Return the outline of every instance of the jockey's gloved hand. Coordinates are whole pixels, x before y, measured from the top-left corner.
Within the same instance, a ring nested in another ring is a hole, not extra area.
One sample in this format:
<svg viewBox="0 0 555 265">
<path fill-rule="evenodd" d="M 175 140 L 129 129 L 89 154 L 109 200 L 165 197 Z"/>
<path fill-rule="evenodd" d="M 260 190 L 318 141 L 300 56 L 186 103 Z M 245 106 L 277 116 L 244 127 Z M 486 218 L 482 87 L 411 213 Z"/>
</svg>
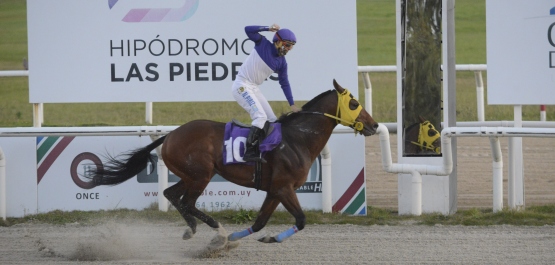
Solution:
<svg viewBox="0 0 555 265">
<path fill-rule="evenodd" d="M 273 32 L 277 32 L 280 28 L 280 26 L 276 24 L 272 24 L 269 28 L 269 31 Z"/>
</svg>

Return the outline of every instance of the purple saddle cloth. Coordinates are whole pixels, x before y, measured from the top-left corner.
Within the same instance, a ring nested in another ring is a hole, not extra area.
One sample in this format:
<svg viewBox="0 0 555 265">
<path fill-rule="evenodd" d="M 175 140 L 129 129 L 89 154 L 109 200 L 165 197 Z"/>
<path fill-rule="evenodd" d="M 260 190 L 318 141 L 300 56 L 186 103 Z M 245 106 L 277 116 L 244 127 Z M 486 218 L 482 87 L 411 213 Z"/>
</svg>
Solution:
<svg viewBox="0 0 555 265">
<path fill-rule="evenodd" d="M 246 148 L 246 142 L 250 129 L 238 126 L 231 122 L 228 122 L 225 127 L 224 137 L 223 154 L 224 165 L 235 163 L 246 163 L 243 158 Z M 272 150 L 281 143 L 282 138 L 281 129 L 281 123 L 271 123 L 270 134 L 260 143 L 259 148 L 262 154 Z"/>
</svg>

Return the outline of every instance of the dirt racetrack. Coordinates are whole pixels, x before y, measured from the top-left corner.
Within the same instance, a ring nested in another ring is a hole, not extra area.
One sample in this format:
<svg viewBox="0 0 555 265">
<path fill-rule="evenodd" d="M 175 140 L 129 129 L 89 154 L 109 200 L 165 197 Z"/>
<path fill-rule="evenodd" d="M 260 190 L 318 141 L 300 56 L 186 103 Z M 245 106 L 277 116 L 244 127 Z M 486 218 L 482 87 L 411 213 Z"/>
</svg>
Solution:
<svg viewBox="0 0 555 265">
<path fill-rule="evenodd" d="M 407 224 L 396 226 L 321 225 L 307 224 L 306 228 L 281 244 L 262 244 L 255 240 L 265 234 L 275 235 L 291 226 L 268 226 L 262 231 L 241 240 L 241 245 L 232 250 L 212 252 L 205 249 L 216 233 L 203 224 L 199 226 L 199 230 L 193 239 L 182 241 L 185 222 L 173 223 L 132 220 L 117 223 L 108 219 L 102 225 L 86 226 L 78 223 L 59 226 L 29 223 L 0 228 L 0 264 L 213 264 L 475 264 L 552 264 L 555 260 L 555 226 L 530 227 L 510 226 L 471 227 L 463 226 L 427 226 Z M 492 208 L 492 184 L 491 153 L 488 138 L 458 138 L 458 208 Z M 524 151 L 525 199 L 527 205 L 555 204 L 555 166 L 552 162 L 555 154 L 555 139 L 524 138 Z M 378 137 L 374 136 L 366 139 L 367 166 L 368 206 L 397 209 L 397 176 L 382 171 Z M 505 203 L 506 207 L 507 141 L 504 137 L 502 143 L 505 165 Z M 225 227 L 229 232 L 245 229 L 248 225 L 230 225 Z M 391 138 L 393 158 L 396 163 L 396 138 L 393 134 Z"/>
<path fill-rule="evenodd" d="M 215 232 L 203 224 L 194 238 L 183 242 L 180 235 L 184 230 L 183 223 L 149 223 L 132 220 L 125 223 L 115 223 L 108 221 L 104 225 L 90 226 L 72 224 L 61 226 L 38 224 L 26 224 L 0 228 L 0 264 L 193 264 L 431 264 L 552 264 L 555 259 L 555 230 L 554 226 L 532 227 L 498 226 L 492 227 L 438 226 L 405 225 L 393 226 L 319 225 L 308 224 L 306 228 L 283 243 L 265 244 L 254 240 L 265 233 L 273 234 L 285 230 L 288 226 L 269 226 L 262 231 L 241 240 L 241 245 L 229 251 L 211 252 L 205 249 Z M 228 231 L 234 231 L 245 227 L 227 226 Z"/>
</svg>

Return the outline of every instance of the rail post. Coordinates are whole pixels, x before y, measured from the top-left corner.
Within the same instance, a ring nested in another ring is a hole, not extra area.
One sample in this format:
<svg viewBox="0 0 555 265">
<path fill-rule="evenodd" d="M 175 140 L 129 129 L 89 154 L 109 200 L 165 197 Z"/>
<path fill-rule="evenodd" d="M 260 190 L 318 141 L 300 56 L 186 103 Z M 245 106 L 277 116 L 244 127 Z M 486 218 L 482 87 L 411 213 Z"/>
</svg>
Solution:
<svg viewBox="0 0 555 265">
<path fill-rule="evenodd" d="M 480 71 L 474 71 L 476 84 L 477 102 L 477 117 L 478 121 L 485 121 L 484 100 L 484 87 L 483 83 L 482 72 Z"/>
<path fill-rule="evenodd" d="M 3 219 L 5 222 L 7 215 L 7 209 L 6 211 L 7 206 L 6 199 L 7 201 L 6 188 L 6 171 L 5 167 L 6 165 L 5 156 L 1 147 L 0 148 L 0 215 Z"/>
</svg>

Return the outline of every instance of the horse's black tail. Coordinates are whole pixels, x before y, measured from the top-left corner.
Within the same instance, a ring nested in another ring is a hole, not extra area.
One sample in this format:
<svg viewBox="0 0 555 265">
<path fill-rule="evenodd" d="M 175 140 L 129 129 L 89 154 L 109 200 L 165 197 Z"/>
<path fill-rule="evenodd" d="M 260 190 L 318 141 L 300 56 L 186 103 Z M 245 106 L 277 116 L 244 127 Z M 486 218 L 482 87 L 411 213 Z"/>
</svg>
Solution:
<svg viewBox="0 0 555 265">
<path fill-rule="evenodd" d="M 163 136 L 146 146 L 118 156 L 119 157 L 113 157 L 107 154 L 107 162 L 105 162 L 103 166 L 97 166 L 95 171 L 89 173 L 84 177 L 91 179 L 95 185 L 116 185 L 124 182 L 135 176 L 143 170 L 147 165 L 149 161 L 154 165 L 154 157 L 150 152 L 163 143 L 166 137 L 167 136 Z"/>
</svg>

